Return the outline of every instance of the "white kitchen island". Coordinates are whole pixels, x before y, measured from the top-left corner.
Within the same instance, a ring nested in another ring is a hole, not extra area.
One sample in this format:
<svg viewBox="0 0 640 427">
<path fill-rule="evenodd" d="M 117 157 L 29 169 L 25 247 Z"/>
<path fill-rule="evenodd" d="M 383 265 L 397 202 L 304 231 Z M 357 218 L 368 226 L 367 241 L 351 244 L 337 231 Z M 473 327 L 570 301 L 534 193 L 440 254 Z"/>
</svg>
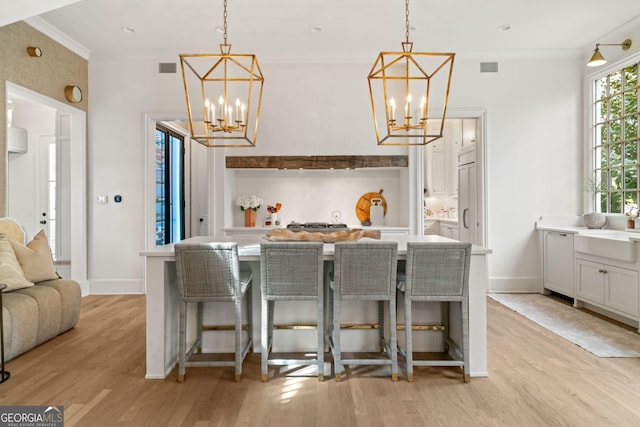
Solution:
<svg viewBox="0 0 640 427">
<path fill-rule="evenodd" d="M 146 294 L 146 379 L 164 379 L 176 365 L 178 350 L 178 294 L 176 281 L 174 251 L 173 244 L 169 244 L 140 253 L 145 259 L 144 279 Z M 486 256 L 492 252 L 488 249 L 473 246 L 470 270 L 469 301 L 470 355 L 470 373 L 472 377 L 487 376 L 486 296 L 488 285 L 488 269 Z M 250 235 L 240 240 L 237 235 L 234 241 L 238 241 L 239 255 L 242 269 L 250 269 L 253 273 L 253 279 L 254 351 L 260 351 L 260 239 Z M 381 237 L 385 240 L 392 240 L 398 242 L 398 258 L 403 259 L 406 255 L 407 241 L 446 242 L 452 240 L 439 236 L 412 236 L 390 235 Z M 188 242 L 233 241 L 228 237 L 218 238 L 209 236 L 201 236 L 184 240 Z M 329 263 L 333 260 L 334 244 L 324 244 L 325 263 Z M 292 306 L 292 310 L 304 311 L 303 308 Z M 414 317 L 419 310 L 414 310 Z"/>
</svg>

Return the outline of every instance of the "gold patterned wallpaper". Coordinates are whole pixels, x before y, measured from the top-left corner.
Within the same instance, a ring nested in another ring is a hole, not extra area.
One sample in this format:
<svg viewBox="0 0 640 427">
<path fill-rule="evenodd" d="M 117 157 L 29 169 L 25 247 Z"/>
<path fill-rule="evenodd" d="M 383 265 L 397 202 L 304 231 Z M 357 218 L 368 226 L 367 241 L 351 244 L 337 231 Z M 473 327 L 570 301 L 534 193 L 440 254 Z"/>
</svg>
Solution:
<svg viewBox="0 0 640 427">
<path fill-rule="evenodd" d="M 86 112 L 88 108 L 88 61 L 48 37 L 24 22 L 18 22 L 0 28 L 0 106 L 6 106 L 6 81 L 11 82 L 61 102 L 68 103 L 64 94 L 65 87 L 69 85 L 79 86 L 83 93 L 83 101 L 71 105 Z M 7 166 L 6 143 L 6 108 L 0 108 L 0 153 L 4 153 L 0 158 L 0 216 L 5 216 L 7 212 Z M 27 53 L 27 48 L 32 46 L 40 48 L 43 52 L 41 57 L 30 57 Z"/>
</svg>

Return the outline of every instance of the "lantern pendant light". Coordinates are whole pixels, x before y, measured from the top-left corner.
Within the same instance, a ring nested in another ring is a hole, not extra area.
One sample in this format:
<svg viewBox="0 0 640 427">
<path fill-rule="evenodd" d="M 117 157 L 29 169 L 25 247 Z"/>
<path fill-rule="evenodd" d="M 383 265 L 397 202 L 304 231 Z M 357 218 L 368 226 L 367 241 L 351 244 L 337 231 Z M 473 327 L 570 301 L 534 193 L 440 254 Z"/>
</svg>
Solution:
<svg viewBox="0 0 640 427">
<path fill-rule="evenodd" d="M 368 76 L 368 81 L 376 135 L 378 145 L 425 145 L 442 137 L 443 133 L 455 53 L 413 52 L 413 43 L 409 41 L 409 0 L 405 0 L 405 40 L 402 44 L 402 52 L 380 52 Z"/>
<path fill-rule="evenodd" d="M 189 125 L 192 139 L 208 147 L 253 147 L 256 143 L 264 79 L 255 54 L 231 54 L 231 44 L 227 44 L 227 0 L 224 0 L 224 43 L 220 44 L 220 54 L 179 54 L 186 99 Z"/>
</svg>

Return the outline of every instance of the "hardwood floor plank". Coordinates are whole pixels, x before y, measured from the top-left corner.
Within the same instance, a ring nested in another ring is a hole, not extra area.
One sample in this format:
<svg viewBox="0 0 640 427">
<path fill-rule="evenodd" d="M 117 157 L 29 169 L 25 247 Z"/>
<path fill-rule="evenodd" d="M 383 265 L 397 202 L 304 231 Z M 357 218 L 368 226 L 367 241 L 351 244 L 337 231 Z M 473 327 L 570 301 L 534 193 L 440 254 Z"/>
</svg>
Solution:
<svg viewBox="0 0 640 427">
<path fill-rule="evenodd" d="M 188 368 L 185 383 L 177 383 L 177 369 L 164 380 L 145 380 L 145 297 L 140 295 L 84 297 L 82 303 L 81 318 L 76 328 L 9 362 L 10 380 L 0 386 L 0 405 L 64 405 L 67 426 L 306 426 L 487 426 L 636 426 L 640 418 L 640 359 L 599 358 L 548 331 L 496 302 L 488 298 L 489 378 L 474 378 L 465 385 L 457 368 L 416 367 L 413 384 L 401 379 L 396 383 L 372 369 L 356 367 L 339 384 L 329 375 L 320 383 L 314 373 L 305 376 L 304 371 L 269 368 L 272 375 L 267 383 L 260 382 L 260 354 L 250 354 L 244 366 L 243 381 L 235 384 L 233 368 Z"/>
</svg>

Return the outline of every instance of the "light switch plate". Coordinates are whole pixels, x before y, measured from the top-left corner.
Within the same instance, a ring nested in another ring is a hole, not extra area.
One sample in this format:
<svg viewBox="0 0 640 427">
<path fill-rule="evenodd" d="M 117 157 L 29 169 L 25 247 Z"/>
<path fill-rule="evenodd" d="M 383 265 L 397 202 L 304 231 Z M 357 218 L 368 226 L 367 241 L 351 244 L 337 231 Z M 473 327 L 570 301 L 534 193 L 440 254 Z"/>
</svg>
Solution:
<svg viewBox="0 0 640 427">
<path fill-rule="evenodd" d="M 97 198 L 97 203 L 100 204 L 106 204 L 108 202 L 108 198 L 107 195 L 98 195 Z"/>
</svg>

